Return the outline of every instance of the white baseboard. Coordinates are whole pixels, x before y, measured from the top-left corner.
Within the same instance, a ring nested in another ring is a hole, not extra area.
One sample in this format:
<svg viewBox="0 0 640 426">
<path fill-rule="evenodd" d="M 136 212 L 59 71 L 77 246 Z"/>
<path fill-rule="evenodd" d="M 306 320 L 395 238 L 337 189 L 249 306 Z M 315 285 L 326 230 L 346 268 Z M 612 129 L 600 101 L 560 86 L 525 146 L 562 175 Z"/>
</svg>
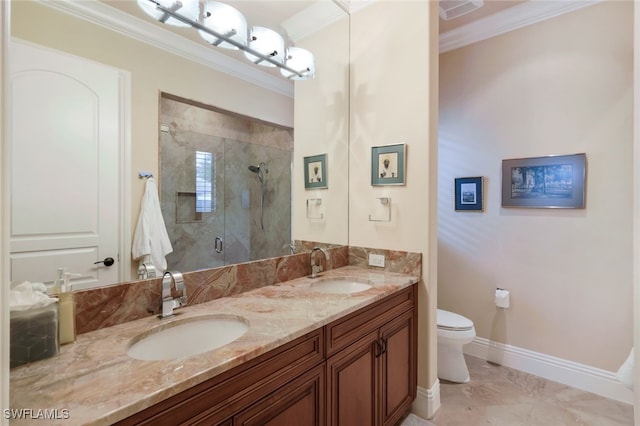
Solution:
<svg viewBox="0 0 640 426">
<path fill-rule="evenodd" d="M 616 379 L 615 372 L 608 371 L 543 354 L 482 338 L 476 337 L 473 342 L 464 346 L 464 353 L 501 365 L 509 367 L 605 397 L 629 404 L 633 404 L 634 397 L 633 392 Z"/>
<path fill-rule="evenodd" d="M 436 412 L 440 407 L 440 390 L 439 381 L 438 378 L 430 389 L 426 389 L 418 386 L 417 391 L 417 396 L 412 405 L 412 413 L 424 419 L 429 419 L 433 418 Z"/>
</svg>

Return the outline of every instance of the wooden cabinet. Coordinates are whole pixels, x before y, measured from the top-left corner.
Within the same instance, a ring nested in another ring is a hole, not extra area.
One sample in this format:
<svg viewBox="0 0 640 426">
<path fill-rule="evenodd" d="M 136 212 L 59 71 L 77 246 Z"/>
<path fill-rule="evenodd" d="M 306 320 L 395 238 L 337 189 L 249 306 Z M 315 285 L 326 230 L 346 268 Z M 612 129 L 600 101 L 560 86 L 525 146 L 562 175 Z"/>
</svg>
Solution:
<svg viewBox="0 0 640 426">
<path fill-rule="evenodd" d="M 377 331 L 366 336 L 327 360 L 327 425 L 376 425 L 377 392 L 379 381 L 374 343 L 377 339 Z"/>
<path fill-rule="evenodd" d="M 165 424 L 178 425 L 183 424 L 198 425 L 234 425 L 233 418 L 247 408 L 277 392 L 286 393 L 287 388 L 296 384 L 295 380 L 318 366 L 324 367 L 324 329 L 321 328 L 223 373 L 121 421 L 117 425 L 152 425 Z M 313 407 L 314 411 L 324 410 L 324 396 L 315 400 L 322 406 Z M 317 385 L 324 387 L 324 379 Z"/>
<path fill-rule="evenodd" d="M 328 424 L 332 426 L 347 426 L 356 424 L 369 425 L 395 425 L 407 412 L 416 396 L 417 352 L 417 316 L 414 311 L 415 299 L 415 286 L 365 310 L 356 313 L 327 326 L 328 351 L 333 354 L 327 359 L 327 414 Z"/>
<path fill-rule="evenodd" d="M 119 425 L 133 425 L 180 424 L 216 426 L 310 426 L 395 425 L 409 410 L 416 395 L 417 353 L 417 316 L 415 312 L 417 289 L 414 285 L 338 320 L 178 394 L 117 423 Z"/>
<path fill-rule="evenodd" d="M 416 396 L 417 388 L 417 348 L 415 336 L 417 336 L 417 316 L 412 312 L 408 312 L 380 329 L 380 338 L 383 343 L 383 351 L 379 358 L 381 379 L 380 394 L 380 413 L 382 421 L 376 424 L 395 425 L 402 416 L 407 412 Z"/>
<path fill-rule="evenodd" d="M 324 402 L 325 392 L 325 367 L 321 364 L 286 386 L 263 399 L 234 417 L 234 425 L 239 426 L 321 426 L 325 425 L 325 406 Z"/>
</svg>

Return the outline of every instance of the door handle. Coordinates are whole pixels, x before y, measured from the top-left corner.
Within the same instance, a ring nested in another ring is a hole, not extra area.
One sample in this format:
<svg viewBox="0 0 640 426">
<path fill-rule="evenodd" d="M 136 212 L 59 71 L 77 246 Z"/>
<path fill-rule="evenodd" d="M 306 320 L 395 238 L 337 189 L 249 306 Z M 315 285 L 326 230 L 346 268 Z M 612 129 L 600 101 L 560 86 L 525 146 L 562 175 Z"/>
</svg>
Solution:
<svg viewBox="0 0 640 426">
<path fill-rule="evenodd" d="M 94 264 L 104 264 L 104 266 L 108 267 L 112 266 L 115 262 L 115 260 L 111 257 L 106 257 L 104 260 L 100 261 L 94 262 Z"/>
<path fill-rule="evenodd" d="M 223 250 L 223 239 L 220 237 L 216 237 L 215 240 L 215 247 L 214 245 L 215 250 L 217 253 L 221 253 Z"/>
</svg>

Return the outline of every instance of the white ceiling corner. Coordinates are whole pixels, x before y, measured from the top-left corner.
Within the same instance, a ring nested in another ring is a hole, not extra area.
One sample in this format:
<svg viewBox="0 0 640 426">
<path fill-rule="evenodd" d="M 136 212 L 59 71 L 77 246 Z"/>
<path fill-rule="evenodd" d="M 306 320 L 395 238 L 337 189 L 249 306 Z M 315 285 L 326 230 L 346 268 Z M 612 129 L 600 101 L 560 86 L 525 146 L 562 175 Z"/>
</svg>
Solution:
<svg viewBox="0 0 640 426">
<path fill-rule="evenodd" d="M 442 34 L 439 41 L 440 53 L 444 53 L 468 45 L 511 31 L 537 23 L 596 4 L 603 0 L 570 0 L 542 1 L 530 0 L 526 2 L 501 11 Z"/>
<path fill-rule="evenodd" d="M 286 20 L 281 24 L 293 42 L 295 43 L 309 35 L 318 31 L 338 20 L 345 17 L 345 12 L 339 5 L 329 0 L 319 0 L 295 15 Z"/>
</svg>

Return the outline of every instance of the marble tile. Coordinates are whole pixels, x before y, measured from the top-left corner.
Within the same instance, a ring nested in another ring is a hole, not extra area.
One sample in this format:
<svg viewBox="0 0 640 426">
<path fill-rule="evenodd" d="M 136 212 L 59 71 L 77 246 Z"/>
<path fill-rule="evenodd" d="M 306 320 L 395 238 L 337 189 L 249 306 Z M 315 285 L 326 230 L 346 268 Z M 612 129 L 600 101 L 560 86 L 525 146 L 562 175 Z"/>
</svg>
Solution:
<svg viewBox="0 0 640 426">
<path fill-rule="evenodd" d="M 364 267 L 368 267 L 368 257 L 370 253 L 377 254 L 381 254 L 385 255 L 385 265 L 384 270 L 400 273 L 412 274 L 421 276 L 421 265 L 422 257 L 421 253 L 415 253 L 393 250 L 377 249 L 349 246 L 349 264 Z"/>
<path fill-rule="evenodd" d="M 409 415 L 404 418 L 400 425 L 401 426 L 434 426 L 434 424 L 427 420 L 425 420 L 415 415 L 410 413 Z"/>
<path fill-rule="evenodd" d="M 183 273 L 189 299 L 189 305 L 195 305 L 220 298 L 239 294 L 246 291 L 306 276 L 311 274 L 309 251 L 290 256 L 284 256 Z M 160 309 L 161 289 L 161 278 L 146 280 L 134 281 L 93 289 L 76 292 L 76 303 L 77 333 L 81 334 L 158 314 Z M 324 269 L 329 270 L 347 266 L 348 248 L 344 246 L 334 246 L 328 248 L 329 260 Z"/>
<path fill-rule="evenodd" d="M 465 355 L 472 380 L 464 385 L 441 381 L 440 386 L 441 407 L 431 421 L 438 426 L 495 425 L 500 426 L 575 426 L 580 425 L 603 426 L 626 426 L 633 425 L 633 406 L 602 397 L 510 368 L 493 364 L 471 356 Z"/>
</svg>

